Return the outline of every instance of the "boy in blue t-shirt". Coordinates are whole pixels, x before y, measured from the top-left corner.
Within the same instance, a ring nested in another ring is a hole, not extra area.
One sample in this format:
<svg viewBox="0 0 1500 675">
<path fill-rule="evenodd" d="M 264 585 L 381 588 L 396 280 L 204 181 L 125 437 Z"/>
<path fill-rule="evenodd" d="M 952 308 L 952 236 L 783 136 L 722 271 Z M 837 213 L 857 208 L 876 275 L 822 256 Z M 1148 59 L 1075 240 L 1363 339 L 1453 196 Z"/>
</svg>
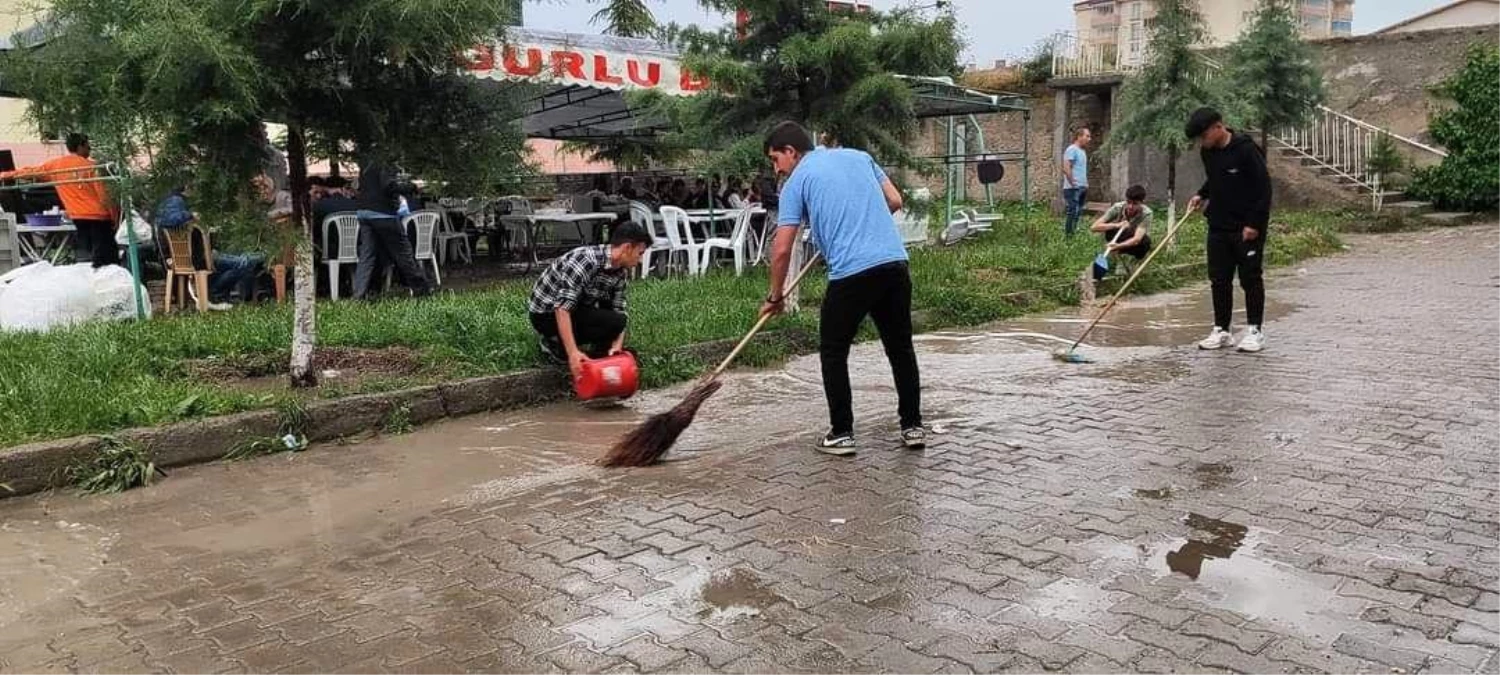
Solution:
<svg viewBox="0 0 1500 675">
<path fill-rule="evenodd" d="M 784 304 L 783 289 L 799 228 L 805 220 L 811 227 L 813 240 L 827 262 L 829 284 L 820 313 L 820 354 L 824 388 L 830 411 L 831 429 L 817 447 L 826 454 L 851 455 L 855 452 L 851 388 L 847 360 L 859 326 L 867 314 L 874 321 L 893 371 L 898 395 L 902 442 L 908 449 L 925 449 L 926 435 L 920 412 L 920 376 L 912 339 L 910 278 L 905 246 L 891 214 L 902 208 L 902 196 L 869 154 L 846 148 L 815 148 L 809 131 L 794 122 L 783 122 L 770 132 L 764 146 L 778 173 L 789 177 L 780 193 L 778 224 L 772 255 L 770 292 L 762 309 L 763 313 L 781 313 Z"/>
</svg>

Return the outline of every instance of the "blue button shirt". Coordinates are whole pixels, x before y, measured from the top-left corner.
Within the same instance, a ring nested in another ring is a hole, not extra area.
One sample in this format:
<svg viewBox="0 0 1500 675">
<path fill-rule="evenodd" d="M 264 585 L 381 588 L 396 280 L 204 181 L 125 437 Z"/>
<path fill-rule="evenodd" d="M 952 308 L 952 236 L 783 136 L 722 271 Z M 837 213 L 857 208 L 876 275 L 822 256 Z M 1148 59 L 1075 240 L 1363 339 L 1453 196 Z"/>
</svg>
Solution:
<svg viewBox="0 0 1500 675">
<path fill-rule="evenodd" d="M 796 227 L 805 222 L 810 224 L 814 241 L 829 265 L 829 280 L 834 281 L 855 275 L 877 266 L 908 259 L 904 243 L 886 202 L 882 186 L 887 176 L 868 153 L 847 148 L 829 149 L 815 149 L 800 161 L 780 193 L 778 224 L 783 227 Z"/>
</svg>

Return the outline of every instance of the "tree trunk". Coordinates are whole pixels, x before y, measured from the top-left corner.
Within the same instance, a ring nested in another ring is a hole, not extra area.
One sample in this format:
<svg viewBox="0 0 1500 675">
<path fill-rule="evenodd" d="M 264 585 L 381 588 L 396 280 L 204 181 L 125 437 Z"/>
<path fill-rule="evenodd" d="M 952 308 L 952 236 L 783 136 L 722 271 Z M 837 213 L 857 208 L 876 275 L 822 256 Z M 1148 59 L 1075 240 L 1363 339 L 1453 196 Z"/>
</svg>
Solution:
<svg viewBox="0 0 1500 675">
<path fill-rule="evenodd" d="M 315 300 L 315 280 L 308 198 L 305 136 L 300 123 L 294 121 L 288 125 L 287 150 L 292 198 L 292 220 L 299 233 L 296 242 L 294 309 L 290 368 L 290 383 L 293 388 L 318 386 L 318 376 L 313 367 L 313 354 L 316 341 Z"/>
<path fill-rule="evenodd" d="M 1168 156 L 1169 160 L 1167 192 L 1168 210 L 1168 218 L 1167 227 L 1170 228 L 1176 224 L 1177 214 L 1177 208 L 1175 192 L 1177 172 L 1178 150 L 1174 147 L 1168 149 Z M 1177 241 L 1174 237 L 1171 243 L 1175 252 Z"/>
<path fill-rule="evenodd" d="M 1268 152 L 1269 148 L 1268 141 L 1268 131 L 1266 123 L 1262 123 L 1260 132 L 1261 140 L 1261 147 L 1263 152 Z"/>
</svg>

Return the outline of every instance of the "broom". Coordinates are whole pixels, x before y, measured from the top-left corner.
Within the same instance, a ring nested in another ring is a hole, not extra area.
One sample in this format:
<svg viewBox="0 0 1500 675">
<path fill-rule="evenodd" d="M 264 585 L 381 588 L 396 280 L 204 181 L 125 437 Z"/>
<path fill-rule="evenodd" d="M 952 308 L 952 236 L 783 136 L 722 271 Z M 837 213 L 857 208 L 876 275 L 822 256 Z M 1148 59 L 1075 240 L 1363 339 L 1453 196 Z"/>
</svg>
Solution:
<svg viewBox="0 0 1500 675">
<path fill-rule="evenodd" d="M 1178 221 L 1170 228 L 1163 241 L 1154 248 L 1135 270 L 1127 280 L 1116 292 L 1102 310 L 1067 350 L 1054 352 L 1054 358 L 1065 363 L 1089 363 L 1093 361 L 1075 351 L 1091 332 L 1113 308 L 1118 301 L 1154 258 L 1176 235 L 1179 229 L 1193 213 L 1193 209 L 1188 209 Z"/>
<path fill-rule="evenodd" d="M 710 373 L 677 405 L 668 411 L 650 417 L 614 444 L 598 463 L 606 467 L 634 467 L 652 465 L 671 448 L 681 434 L 690 426 L 702 404 L 722 387 L 719 377 L 742 351 L 753 337 L 762 329 L 773 315 L 764 313 L 728 356 Z M 818 260 L 818 255 L 813 255 L 783 291 L 783 297 L 796 288 Z"/>
</svg>

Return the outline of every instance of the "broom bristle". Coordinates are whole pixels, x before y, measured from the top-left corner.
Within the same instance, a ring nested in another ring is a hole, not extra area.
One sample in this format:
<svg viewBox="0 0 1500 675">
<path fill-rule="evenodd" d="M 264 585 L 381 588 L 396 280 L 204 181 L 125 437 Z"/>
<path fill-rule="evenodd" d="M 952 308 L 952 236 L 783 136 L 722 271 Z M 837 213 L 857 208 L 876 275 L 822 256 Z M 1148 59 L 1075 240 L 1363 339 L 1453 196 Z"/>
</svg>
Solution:
<svg viewBox="0 0 1500 675">
<path fill-rule="evenodd" d="M 646 466 L 654 463 L 671 448 L 681 434 L 690 426 L 702 404 L 723 386 L 717 379 L 699 385 L 681 402 L 670 410 L 650 417 L 614 444 L 599 462 L 604 467 L 631 467 Z"/>
</svg>

